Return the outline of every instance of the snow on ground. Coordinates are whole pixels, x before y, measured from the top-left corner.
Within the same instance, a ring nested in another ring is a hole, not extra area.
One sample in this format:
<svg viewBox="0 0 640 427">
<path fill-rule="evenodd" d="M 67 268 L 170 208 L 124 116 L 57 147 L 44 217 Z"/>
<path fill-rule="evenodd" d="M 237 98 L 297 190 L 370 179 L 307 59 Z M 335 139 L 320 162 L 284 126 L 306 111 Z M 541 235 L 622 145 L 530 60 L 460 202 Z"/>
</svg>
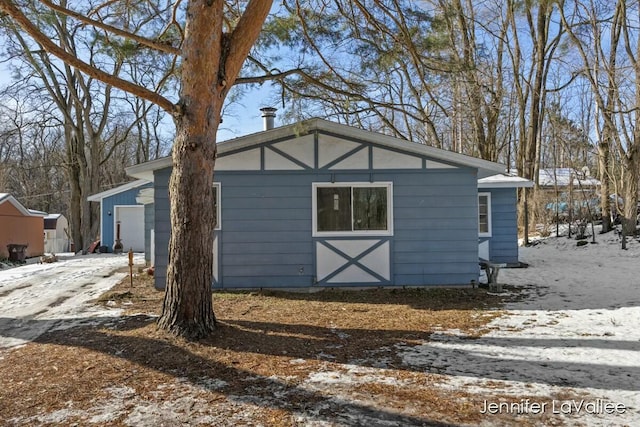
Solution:
<svg viewBox="0 0 640 427">
<path fill-rule="evenodd" d="M 578 247 L 575 240 L 564 237 L 545 239 L 536 245 L 521 249 L 521 261 L 531 264 L 529 268 L 500 270 L 499 281 L 512 290 L 506 308 L 509 314 L 491 322 L 491 332 L 478 338 L 467 337 L 455 330 L 444 330 L 419 345 L 398 344 L 395 349 L 407 370 L 440 374 L 443 381 L 424 386 L 475 393 L 485 399 L 488 412 L 483 415 L 481 425 L 490 426 L 504 424 L 504 418 L 497 419 L 491 412 L 526 416 L 537 411 L 534 405 L 546 402 L 547 420 L 591 426 L 618 425 L 640 426 L 640 243 L 632 239 L 626 251 L 621 250 L 616 235 L 596 235 L 597 243 Z M 0 270 L 0 348 L 15 345 L 34 338 L 49 328 L 62 326 L 60 320 L 36 329 L 29 320 L 100 317 L 116 316 L 120 312 L 89 306 L 87 302 L 115 284 L 123 275 L 106 276 L 115 268 L 128 265 L 126 257 L 101 254 L 87 262 L 87 256 L 45 265 L 26 266 L 10 270 Z M 343 365 L 341 371 L 328 367 L 313 373 L 296 389 L 320 393 L 338 402 L 350 402 L 352 410 L 338 414 L 335 425 L 397 425 L 397 420 L 376 419 L 389 404 L 371 399 L 363 401 L 352 392 L 361 383 L 403 384 L 394 377 L 392 370 L 361 366 L 361 362 L 354 365 Z M 153 425 L 160 421 L 182 423 L 196 415 L 192 410 L 199 397 L 196 387 L 177 379 L 166 387 L 182 390 L 175 402 L 147 402 L 135 397 L 132 390 L 114 387 L 110 399 L 98 401 L 88 412 L 96 422 L 108 422 L 112 414 L 127 414 L 127 425 Z M 216 414 L 236 417 L 239 423 L 250 419 L 254 407 L 269 406 L 267 402 L 252 402 L 249 396 L 229 396 L 217 403 Z M 329 425 L 316 415 L 324 409 L 310 402 L 305 413 L 295 414 L 299 425 Z M 68 414 L 59 411 L 38 417 L 38 422 L 64 422 Z M 203 423 L 225 424 L 209 412 L 201 414 Z M 497 396 L 514 396 L 522 405 L 509 406 Z M 7 328 L 20 328 L 21 333 L 3 334 Z M 289 389 L 274 389 L 274 399 Z M 415 407 L 414 416 L 428 416 Z M 304 359 L 294 359 L 290 363 L 305 363 Z M 550 396 L 557 400 L 545 401 Z M 20 338 L 2 338 L 6 335 Z"/>
<path fill-rule="evenodd" d="M 128 266 L 128 255 L 96 254 L 81 256 L 69 257 L 54 263 L 42 264 L 35 263 L 14 268 L 0 270 L 0 349 L 12 347 L 32 340 L 49 330 L 60 328 L 67 328 L 77 325 L 70 319 L 93 319 L 118 316 L 121 311 L 105 309 L 88 303 L 112 287 L 126 275 L 122 273 L 111 274 L 114 270 Z M 143 263 L 142 254 L 135 254 L 134 263 Z"/>
<path fill-rule="evenodd" d="M 520 260 L 531 265 L 525 269 L 502 269 L 498 281 L 524 289 L 525 297 L 505 305 L 510 314 L 491 323 L 492 332 L 477 339 L 469 339 L 453 331 L 445 331 L 418 347 L 402 346 L 398 348 L 406 365 L 449 376 L 446 387 L 456 388 L 463 387 L 487 395 L 487 404 L 502 403 L 489 397 L 497 392 L 514 396 L 552 396 L 569 392 L 586 398 L 553 401 L 545 407 L 566 422 L 579 422 L 589 425 L 640 425 L 640 242 L 630 241 L 627 250 L 621 250 L 619 241 L 613 233 L 596 236 L 596 243 L 578 247 L 575 240 L 562 237 L 543 240 L 537 245 L 520 249 Z M 514 411 L 528 410 L 525 402 Z M 486 424 L 492 425 L 491 416 L 487 413 Z"/>
</svg>

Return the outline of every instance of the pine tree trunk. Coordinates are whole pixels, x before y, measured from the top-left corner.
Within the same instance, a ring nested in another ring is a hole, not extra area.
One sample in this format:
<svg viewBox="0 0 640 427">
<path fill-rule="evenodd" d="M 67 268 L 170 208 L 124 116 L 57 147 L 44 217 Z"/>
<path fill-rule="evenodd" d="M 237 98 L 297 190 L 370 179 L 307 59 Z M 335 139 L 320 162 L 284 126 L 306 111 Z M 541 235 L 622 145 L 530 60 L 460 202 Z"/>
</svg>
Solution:
<svg viewBox="0 0 640 427">
<path fill-rule="evenodd" d="M 212 306 L 213 254 L 213 231 L 215 227 L 213 191 L 213 175 L 216 151 L 216 135 L 222 107 L 227 89 L 223 71 L 224 57 L 224 36 L 222 32 L 223 1 L 209 2 L 201 0 L 189 2 L 187 14 L 193 18 L 188 21 L 183 47 L 182 82 L 180 112 L 174 116 L 177 131 L 172 152 L 173 167 L 169 185 L 171 232 L 165 296 L 158 326 L 171 333 L 190 339 L 197 339 L 207 336 L 215 329 L 216 321 Z"/>
<path fill-rule="evenodd" d="M 167 272 L 167 283 L 162 314 L 158 322 L 159 327 L 177 335 L 190 339 L 197 339 L 207 336 L 215 329 L 216 321 L 212 305 L 213 253 L 213 232 L 215 225 L 213 191 L 213 169 L 215 154 L 215 139 L 207 140 L 206 136 L 195 136 L 189 130 L 189 120 L 185 118 L 177 125 L 178 131 L 173 150 L 173 171 L 169 185 L 171 205 L 171 226 L 172 232 L 169 245 L 169 260 Z"/>
</svg>

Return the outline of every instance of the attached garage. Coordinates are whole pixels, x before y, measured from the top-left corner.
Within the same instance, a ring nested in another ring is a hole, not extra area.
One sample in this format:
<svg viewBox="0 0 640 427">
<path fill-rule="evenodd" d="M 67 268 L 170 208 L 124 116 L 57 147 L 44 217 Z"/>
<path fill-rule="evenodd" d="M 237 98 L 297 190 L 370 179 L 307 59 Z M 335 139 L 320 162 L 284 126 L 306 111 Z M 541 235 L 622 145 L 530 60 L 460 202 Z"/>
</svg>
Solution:
<svg viewBox="0 0 640 427">
<path fill-rule="evenodd" d="M 138 206 L 114 206 L 114 230 L 116 230 L 115 238 L 118 238 L 118 229 L 124 251 L 127 251 L 131 248 L 135 252 L 144 252 L 145 248 L 144 231 L 144 205 Z"/>
<path fill-rule="evenodd" d="M 118 231 L 125 252 L 132 248 L 134 252 L 145 252 L 145 241 L 144 236 L 145 230 L 144 211 L 144 205 L 135 200 L 141 189 L 150 187 L 151 183 L 146 180 L 137 180 L 88 197 L 88 201 L 100 202 L 100 246 L 106 246 L 111 253 L 118 237 Z"/>
</svg>

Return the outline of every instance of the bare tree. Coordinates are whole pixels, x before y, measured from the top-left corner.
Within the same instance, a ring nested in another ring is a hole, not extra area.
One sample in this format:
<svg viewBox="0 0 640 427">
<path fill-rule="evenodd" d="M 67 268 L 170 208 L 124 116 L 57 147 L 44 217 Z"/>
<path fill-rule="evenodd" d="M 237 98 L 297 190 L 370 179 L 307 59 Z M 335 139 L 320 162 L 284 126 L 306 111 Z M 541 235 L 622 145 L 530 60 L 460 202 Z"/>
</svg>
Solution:
<svg viewBox="0 0 640 427">
<path fill-rule="evenodd" d="M 589 2 L 577 2 L 562 14 L 563 21 L 569 30 L 572 42 L 580 54 L 584 69 L 583 74 L 590 83 L 599 117 L 597 129 L 599 140 L 599 174 L 602 182 L 601 201 L 603 214 L 611 211 L 610 193 L 615 182 L 620 182 L 624 194 L 623 233 L 632 234 L 636 229 L 638 190 L 638 181 L 640 177 L 640 120 L 638 112 L 640 108 L 640 35 L 638 28 L 640 21 L 640 7 L 637 2 L 619 0 L 613 4 L 593 0 Z M 610 230 L 610 220 L 603 223 L 603 232 Z M 616 159 L 621 163 L 620 168 L 613 167 Z M 608 29 L 607 38 L 601 35 Z M 616 189 L 616 203 L 618 194 Z"/>
<path fill-rule="evenodd" d="M 623 160 L 622 181 L 624 192 L 623 234 L 632 235 L 636 233 L 636 220 L 638 213 L 638 183 L 640 179 L 640 32 L 637 28 L 640 24 L 640 6 L 635 2 L 628 2 L 624 0 L 618 0 L 622 11 L 621 22 L 621 29 L 625 55 L 629 65 L 629 74 L 633 75 L 632 83 L 628 84 L 627 78 L 621 78 L 619 95 L 616 100 L 617 106 L 618 127 L 621 137 L 617 145 L 618 152 Z"/>
<path fill-rule="evenodd" d="M 174 4 L 174 19 L 169 24 L 182 38 L 174 44 L 161 40 L 162 33 L 142 36 L 110 24 L 99 17 L 90 17 L 42 0 L 51 10 L 108 32 L 112 35 L 179 58 L 180 64 L 180 99 L 175 103 L 155 91 L 118 77 L 83 60 L 72 52 L 50 41 L 26 16 L 15 1 L 0 0 L 0 10 L 7 14 L 45 49 L 79 71 L 158 105 L 171 114 L 176 126 L 176 136 L 172 152 L 173 170 L 169 185 L 172 230 L 169 248 L 169 263 L 167 271 L 167 283 L 162 313 L 158 323 L 160 327 L 175 334 L 193 338 L 206 336 L 216 327 L 211 292 L 213 256 L 212 251 L 215 220 L 212 214 L 213 198 L 213 179 L 216 151 L 216 134 L 225 97 L 235 81 L 245 60 L 257 38 L 271 7 L 272 0 L 249 0 L 238 21 L 225 22 L 224 0 L 188 0 L 183 10 L 179 1 Z"/>
<path fill-rule="evenodd" d="M 3 178 L 0 188 L 16 196 L 30 208 L 48 212 L 65 212 L 68 204 L 68 189 L 62 166 L 64 162 L 63 142 L 58 128 L 47 113 L 52 107 L 46 104 L 34 105 L 22 99 L 4 94 L 0 108 L 0 172 Z"/>
<path fill-rule="evenodd" d="M 451 55 L 457 67 L 452 74 L 453 98 L 452 111 L 454 150 L 477 156 L 487 160 L 498 161 L 500 153 L 504 147 L 499 141 L 500 117 L 504 104 L 504 60 L 508 23 L 503 20 L 496 25 L 488 24 L 497 17 L 489 14 L 489 8 L 478 7 L 469 0 L 439 0 L 438 5 L 449 35 Z M 478 35 L 482 35 L 483 41 L 478 40 Z M 463 151 L 463 146 L 469 147 Z M 481 31 L 475 27 L 482 27 Z"/>
<path fill-rule="evenodd" d="M 56 107 L 42 112 L 52 121 L 56 121 L 62 130 L 65 158 L 62 163 L 69 183 L 65 186 L 69 191 L 69 206 L 68 213 L 73 241 L 78 249 L 86 248 L 98 235 L 98 206 L 87 201 L 88 196 L 99 192 L 125 179 L 123 170 L 114 182 L 106 179 L 105 168 L 118 146 L 131 140 L 131 131 L 136 124 L 144 121 L 151 108 L 148 104 L 134 112 L 134 117 L 124 111 L 120 100 L 122 96 L 116 88 L 80 72 L 53 57 L 42 44 L 29 38 L 10 20 L 5 19 L 3 27 L 6 33 L 7 54 L 11 56 L 14 74 L 21 77 L 9 88 L 20 96 L 38 97 L 39 102 Z M 45 1 L 43 6 L 38 3 L 26 4 L 23 9 L 24 16 L 47 37 L 47 43 L 71 55 L 84 58 L 89 64 L 100 64 L 113 76 L 126 75 L 143 84 L 149 85 L 153 82 L 138 60 L 134 67 L 129 64 L 137 58 L 138 49 L 125 43 L 110 39 L 108 33 L 86 31 L 84 24 L 62 13 L 51 13 L 50 6 L 57 10 L 66 6 L 66 0 L 54 7 L 50 2 Z M 156 16 L 156 10 L 143 11 L 139 4 L 135 13 L 117 15 L 117 19 L 127 26 L 142 26 L 147 15 Z M 98 8 L 90 13 L 114 19 L 114 15 L 105 8 Z M 146 81 L 139 77 L 136 73 L 147 75 Z M 157 61 L 155 69 L 161 68 Z"/>
<path fill-rule="evenodd" d="M 618 137 L 615 121 L 615 111 L 617 88 L 615 74 L 618 68 L 618 51 L 621 38 L 621 21 L 624 5 L 620 2 L 613 4 L 590 1 L 585 3 L 576 2 L 573 9 L 565 8 L 563 2 L 560 10 L 562 19 L 568 34 L 582 61 L 582 74 L 589 83 L 594 97 L 597 119 L 595 127 L 598 140 L 598 175 L 601 181 L 601 208 L 603 215 L 602 232 L 610 231 L 612 226 L 610 214 L 611 208 L 609 196 L 612 182 L 611 167 L 611 149 Z M 609 28 L 608 37 L 603 37 L 602 32 Z M 610 18 L 605 20 L 608 13 Z"/>
</svg>

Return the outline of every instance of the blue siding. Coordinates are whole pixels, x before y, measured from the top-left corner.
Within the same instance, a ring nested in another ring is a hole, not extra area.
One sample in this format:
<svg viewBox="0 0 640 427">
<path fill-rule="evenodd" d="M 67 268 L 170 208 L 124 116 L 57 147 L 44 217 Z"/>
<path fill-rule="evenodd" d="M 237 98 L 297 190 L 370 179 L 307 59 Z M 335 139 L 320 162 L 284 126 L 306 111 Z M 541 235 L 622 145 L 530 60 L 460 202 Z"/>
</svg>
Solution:
<svg viewBox="0 0 640 427">
<path fill-rule="evenodd" d="M 221 209 L 222 219 L 221 242 L 221 285 L 226 288 L 269 287 L 307 287 L 312 284 L 314 267 L 311 237 L 311 184 L 314 175 L 299 173 L 292 179 L 291 173 L 270 173 L 262 174 L 258 172 L 243 174 L 218 172 L 215 180 L 221 184 Z"/>
<path fill-rule="evenodd" d="M 491 192 L 491 211 L 492 235 L 489 239 L 489 251 L 491 261 L 502 263 L 518 263 L 518 257 L 517 212 L 517 196 L 515 188 L 501 188 L 497 189 L 480 189 L 481 192 Z"/>
<path fill-rule="evenodd" d="M 136 197 L 141 188 L 151 187 L 151 183 L 135 188 L 131 189 L 102 199 L 101 238 L 101 245 L 108 247 L 109 252 L 111 252 L 115 241 L 115 236 L 116 232 L 114 222 L 114 216 L 115 214 L 114 207 L 122 205 L 139 205 L 136 201 Z"/>
<path fill-rule="evenodd" d="M 170 234 L 170 207 L 168 195 L 168 185 L 171 169 L 167 168 L 154 171 L 154 204 L 155 210 L 154 225 L 155 241 L 154 280 L 156 289 L 164 289 L 166 282 L 166 273 L 168 261 L 168 249 Z"/>
<path fill-rule="evenodd" d="M 477 196 L 475 171 L 470 169 L 450 169 L 442 171 L 424 171 L 406 174 L 383 175 L 382 180 L 394 180 L 394 251 L 392 256 L 394 273 L 394 284 L 399 285 L 452 285 L 467 284 L 472 280 L 477 280 L 477 240 L 472 236 L 477 236 Z"/>
<path fill-rule="evenodd" d="M 475 170 L 470 168 L 455 169 L 406 171 L 340 171 L 329 173 L 320 171 L 252 172 L 217 172 L 214 179 L 221 184 L 221 218 L 222 228 L 219 233 L 220 285 L 225 288 L 288 287 L 309 287 L 315 283 L 315 259 L 314 244 L 317 239 L 312 237 L 312 182 L 393 182 L 394 234 L 391 238 L 391 285 L 453 285 L 468 284 L 478 278 L 477 180 Z M 169 222 L 168 180 L 170 172 L 169 168 L 155 171 L 155 221 L 156 257 L 155 284 L 159 289 L 165 286 L 170 227 Z"/>
</svg>

